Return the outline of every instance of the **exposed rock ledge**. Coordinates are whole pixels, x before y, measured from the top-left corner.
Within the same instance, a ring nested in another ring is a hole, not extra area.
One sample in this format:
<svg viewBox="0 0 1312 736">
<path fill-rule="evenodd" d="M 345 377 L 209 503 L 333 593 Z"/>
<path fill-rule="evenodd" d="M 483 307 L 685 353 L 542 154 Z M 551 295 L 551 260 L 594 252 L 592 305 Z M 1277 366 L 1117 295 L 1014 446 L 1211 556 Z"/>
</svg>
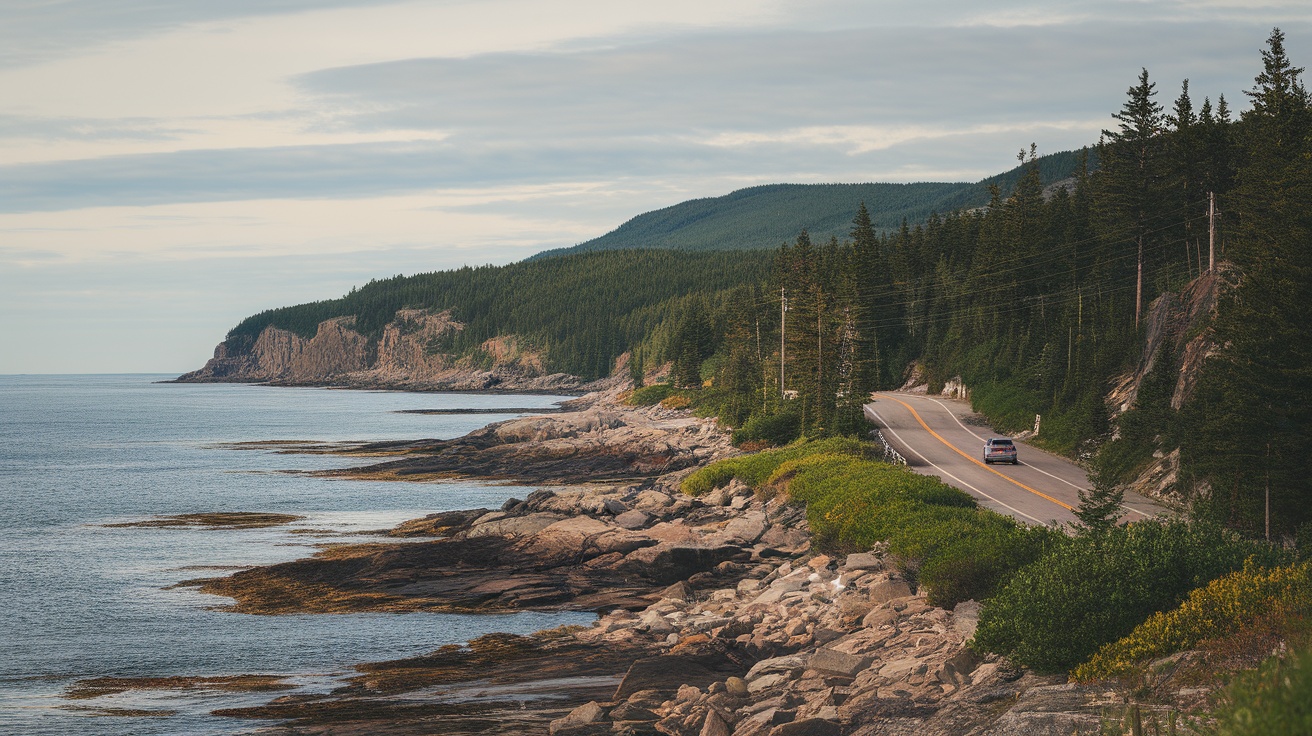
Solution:
<svg viewBox="0 0 1312 736">
<path fill-rule="evenodd" d="M 481 344 L 481 352 L 491 362 L 488 366 L 441 351 L 444 338 L 465 328 L 447 312 L 433 314 L 423 310 L 400 310 L 375 340 L 355 330 L 355 317 L 337 317 L 319 323 L 315 336 L 307 338 L 270 324 L 255 337 L 231 336 L 216 347 L 213 357 L 200 369 L 177 377 L 176 382 L 244 382 L 360 388 L 380 388 L 431 391 L 497 391 L 563 393 L 591 391 L 611 385 L 608 381 L 589 383 L 574 375 L 546 372 L 542 353 L 525 346 L 513 335 L 494 337 Z"/>
<path fill-rule="evenodd" d="M 765 500 L 737 482 L 696 500 L 675 491 L 684 470 L 641 480 L 535 493 L 500 509 L 437 514 L 397 526 L 393 536 L 435 539 L 332 549 L 316 557 L 204 582 L 204 590 L 234 597 L 237 609 L 265 614 L 296 611 L 586 609 L 604 612 L 591 628 L 565 628 L 524 637 L 496 634 L 424 656 L 361 666 L 350 684 L 329 695 L 286 695 L 260 707 L 221 711 L 226 716 L 280 720 L 263 733 L 338 736 L 350 734 L 654 734 L 719 736 L 1026 734 L 1059 736 L 1097 732 L 1104 715 L 1124 713 L 1127 694 L 1113 688 L 1080 686 L 1028 673 L 994 657 L 979 658 L 966 646 L 977 621 L 978 605 L 969 601 L 950 611 L 931 607 L 877 550 L 831 556 L 812 550 L 803 510 L 778 498 Z M 604 404 L 585 413 L 552 417 L 549 425 L 522 420 L 495 426 L 464 440 L 487 448 L 570 441 L 579 448 L 605 447 L 623 428 L 671 417 Z M 1155 669 L 1154 706 L 1142 706 L 1146 718 L 1172 704 L 1197 704 L 1205 690 L 1179 687 L 1172 675 L 1186 660 L 1177 657 Z M 688 417 L 696 432 L 671 431 L 705 439 L 701 447 L 709 458 L 730 452 L 722 437 Z M 597 421 L 609 411 L 619 422 Z"/>
</svg>

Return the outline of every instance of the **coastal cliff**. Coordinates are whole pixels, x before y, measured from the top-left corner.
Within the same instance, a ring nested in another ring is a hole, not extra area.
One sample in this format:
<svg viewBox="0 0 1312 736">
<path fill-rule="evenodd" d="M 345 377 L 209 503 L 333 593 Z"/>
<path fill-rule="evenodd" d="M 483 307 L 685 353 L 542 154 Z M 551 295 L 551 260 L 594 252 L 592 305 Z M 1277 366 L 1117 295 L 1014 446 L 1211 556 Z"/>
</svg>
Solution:
<svg viewBox="0 0 1312 736">
<path fill-rule="evenodd" d="M 386 325 L 375 340 L 356 330 L 356 317 L 337 317 L 320 322 L 314 335 L 308 338 L 270 324 L 254 338 L 230 337 L 216 347 L 213 357 L 201 369 L 179 376 L 177 382 L 241 382 L 417 390 L 577 391 L 585 388 L 585 381 L 574 375 L 547 372 L 541 352 L 525 347 L 516 335 L 498 336 L 483 342 L 474 354 L 458 355 L 443 349 L 444 340 L 464 329 L 465 325 L 453 319 L 449 311 L 433 313 L 426 310 L 406 309 L 397 311 L 394 319 Z"/>
</svg>

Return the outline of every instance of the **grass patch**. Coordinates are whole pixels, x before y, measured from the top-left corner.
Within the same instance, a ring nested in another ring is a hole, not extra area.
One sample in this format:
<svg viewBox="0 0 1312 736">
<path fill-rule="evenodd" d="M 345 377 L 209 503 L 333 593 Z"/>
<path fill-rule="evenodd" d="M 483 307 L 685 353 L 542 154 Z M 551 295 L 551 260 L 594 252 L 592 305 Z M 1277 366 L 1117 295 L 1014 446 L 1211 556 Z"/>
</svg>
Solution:
<svg viewBox="0 0 1312 736">
<path fill-rule="evenodd" d="M 756 489 L 786 485 L 789 499 L 806 505 L 808 522 L 818 548 L 836 553 L 867 549 L 884 541 L 909 579 L 927 588 L 931 604 L 950 607 L 963 600 L 986 597 L 1021 566 L 1037 558 L 1062 535 L 1047 528 L 1023 528 L 1011 519 L 977 507 L 972 497 L 933 478 L 872 459 L 873 446 L 853 439 L 837 438 L 795 443 L 784 448 L 723 460 L 696 471 L 683 481 L 683 490 L 697 496 L 737 479 Z"/>
</svg>

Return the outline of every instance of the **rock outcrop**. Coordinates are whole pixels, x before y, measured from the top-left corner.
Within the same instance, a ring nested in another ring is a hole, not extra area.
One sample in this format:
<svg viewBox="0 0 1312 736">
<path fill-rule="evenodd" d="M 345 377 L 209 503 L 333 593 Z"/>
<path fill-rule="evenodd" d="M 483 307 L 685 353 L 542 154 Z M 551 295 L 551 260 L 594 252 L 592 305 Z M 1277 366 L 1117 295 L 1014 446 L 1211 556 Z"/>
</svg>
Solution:
<svg viewBox="0 0 1312 736">
<path fill-rule="evenodd" d="M 582 391 L 586 382 L 568 374 L 547 372 L 541 352 L 526 348 L 514 335 L 491 338 L 479 347 L 488 360 L 476 363 L 471 357 L 458 357 L 442 350 L 443 340 L 465 328 L 447 312 L 433 313 L 423 310 L 399 310 L 375 340 L 355 330 L 355 317 L 339 317 L 320 322 L 315 335 L 308 338 L 271 325 L 264 328 L 255 339 L 233 336 L 216 347 L 214 356 L 201 369 L 179 376 L 178 382 L 263 382 L 287 385 L 321 385 L 342 387 L 432 390 Z"/>
<path fill-rule="evenodd" d="M 247 612 L 584 609 L 600 614 L 591 627 L 567 627 L 524 637 L 496 634 L 414 658 L 362 665 L 349 685 L 327 695 L 290 694 L 258 707 L 222 711 L 223 716 L 282 720 L 268 733 L 330 736 L 365 733 L 528 734 L 666 734 L 670 736 L 928 736 L 1097 733 L 1111 713 L 1123 713 L 1132 694 L 1107 684 L 1087 686 L 1029 673 L 994 655 L 980 656 L 968 646 L 979 619 L 980 604 L 969 600 L 950 610 L 935 608 L 881 548 L 840 553 L 813 549 L 804 509 L 780 494 L 766 499 L 736 481 L 694 500 L 676 491 L 685 469 L 649 477 L 537 491 L 496 508 L 439 513 L 402 524 L 391 533 L 408 541 L 333 548 L 311 558 L 202 582 L 204 590 L 236 599 L 236 609 Z M 573 447 L 584 457 L 617 453 L 602 448 L 631 443 L 637 425 L 704 461 L 734 452 L 710 423 L 660 409 L 631 409 L 602 400 L 577 413 L 496 424 L 462 439 L 466 448 Z M 1163 674 L 1138 719 L 1207 693 Z M 552 464 L 526 461 L 525 476 Z"/>
</svg>

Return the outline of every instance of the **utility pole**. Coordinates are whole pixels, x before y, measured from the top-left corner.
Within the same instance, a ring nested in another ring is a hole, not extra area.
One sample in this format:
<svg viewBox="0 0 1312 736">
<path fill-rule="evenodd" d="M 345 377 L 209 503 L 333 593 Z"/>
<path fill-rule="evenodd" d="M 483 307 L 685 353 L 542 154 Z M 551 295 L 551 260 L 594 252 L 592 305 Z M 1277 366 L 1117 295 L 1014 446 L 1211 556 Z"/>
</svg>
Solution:
<svg viewBox="0 0 1312 736">
<path fill-rule="evenodd" d="M 1215 197 L 1214 192 L 1209 192 L 1209 209 L 1208 213 L 1209 219 L 1209 248 L 1208 271 L 1210 273 L 1214 271 L 1215 265 Z"/>
<path fill-rule="evenodd" d="M 1137 239 L 1138 249 L 1135 304 L 1135 328 L 1138 329 L 1141 315 L 1143 276 L 1143 255 L 1144 251 L 1143 236 L 1141 233 Z"/>
<path fill-rule="evenodd" d="M 762 356 L 760 321 L 759 311 L 755 319 L 756 335 L 756 348 L 758 364 L 762 369 L 763 373 L 762 378 L 762 410 L 765 410 L 768 399 L 767 389 L 768 381 L 768 376 Z"/>
<path fill-rule="evenodd" d="M 786 325 L 787 300 L 785 287 L 781 287 L 781 326 L 780 349 L 780 391 L 781 399 L 785 398 L 785 347 Z"/>
</svg>

